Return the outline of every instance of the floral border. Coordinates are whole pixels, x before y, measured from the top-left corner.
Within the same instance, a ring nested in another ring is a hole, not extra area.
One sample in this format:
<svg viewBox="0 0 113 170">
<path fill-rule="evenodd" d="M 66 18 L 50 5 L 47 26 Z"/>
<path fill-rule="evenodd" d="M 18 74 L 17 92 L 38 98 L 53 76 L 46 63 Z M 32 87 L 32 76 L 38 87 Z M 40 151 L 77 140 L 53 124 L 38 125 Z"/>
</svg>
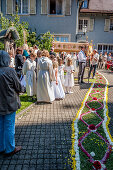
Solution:
<svg viewBox="0 0 113 170">
<path fill-rule="evenodd" d="M 73 120 L 72 127 L 72 148 L 71 152 L 73 164 L 72 163 L 72 168 L 75 169 L 80 170 L 80 162 L 79 147 L 78 136 L 79 132 L 78 127 L 78 122 L 80 118 L 80 116 L 87 100 L 89 96 L 89 95 L 93 88 L 95 84 L 95 82 L 91 84 L 91 86 L 86 94 L 86 95 L 81 105 L 81 107 L 77 113 L 75 119 Z M 106 85 L 104 91 L 105 89 L 104 94 L 104 98 L 103 102 L 104 108 L 103 106 L 104 110 L 104 120 L 102 124 L 103 124 L 103 128 L 106 134 L 108 140 L 111 146 L 112 145 L 113 147 L 113 138 L 111 136 L 108 126 L 110 121 L 110 117 L 108 115 L 108 85 L 109 85 L 108 81 L 105 77 L 105 76 L 100 73 L 99 73 L 105 80 L 106 81 Z"/>
</svg>

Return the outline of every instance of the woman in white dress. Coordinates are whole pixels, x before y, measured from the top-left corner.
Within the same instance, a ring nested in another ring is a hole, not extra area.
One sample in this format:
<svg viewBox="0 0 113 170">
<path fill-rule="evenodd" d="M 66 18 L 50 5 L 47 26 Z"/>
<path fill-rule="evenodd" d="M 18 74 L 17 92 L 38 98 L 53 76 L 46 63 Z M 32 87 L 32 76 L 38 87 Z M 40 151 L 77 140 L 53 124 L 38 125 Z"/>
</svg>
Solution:
<svg viewBox="0 0 113 170">
<path fill-rule="evenodd" d="M 65 66 L 61 63 L 63 63 L 61 58 L 58 59 L 58 63 L 59 67 L 58 65 L 58 71 L 59 75 L 62 85 L 64 85 L 64 68 Z"/>
<path fill-rule="evenodd" d="M 67 61 L 67 65 L 65 66 L 64 70 L 66 73 L 64 85 L 66 88 L 66 93 L 71 93 L 69 94 L 73 93 L 71 90 L 71 89 L 74 85 L 74 73 L 73 75 L 74 71 L 74 68 L 72 64 L 72 59 L 69 58 Z"/>
<path fill-rule="evenodd" d="M 42 56 L 39 61 L 37 67 L 37 74 L 38 72 L 37 79 L 37 102 L 43 102 L 50 103 L 55 100 L 54 92 L 53 90 L 52 81 L 54 78 L 52 72 L 53 74 L 53 68 L 52 61 L 48 58 L 49 56 L 49 52 L 47 50 L 43 50 L 42 52 Z"/>
<path fill-rule="evenodd" d="M 36 57 L 36 55 L 33 51 L 30 55 L 30 59 L 29 57 L 25 62 L 23 66 L 23 74 L 26 75 L 26 88 L 27 94 L 28 96 L 32 96 L 36 95 L 36 75 L 35 71 L 36 67 L 36 62 L 34 61 Z"/>
<path fill-rule="evenodd" d="M 53 81 L 53 86 L 55 98 L 57 100 L 66 98 L 65 97 L 65 95 L 61 81 L 58 70 L 58 63 L 59 62 L 55 61 L 53 63 L 53 68 L 55 79 L 55 81 Z"/>
</svg>

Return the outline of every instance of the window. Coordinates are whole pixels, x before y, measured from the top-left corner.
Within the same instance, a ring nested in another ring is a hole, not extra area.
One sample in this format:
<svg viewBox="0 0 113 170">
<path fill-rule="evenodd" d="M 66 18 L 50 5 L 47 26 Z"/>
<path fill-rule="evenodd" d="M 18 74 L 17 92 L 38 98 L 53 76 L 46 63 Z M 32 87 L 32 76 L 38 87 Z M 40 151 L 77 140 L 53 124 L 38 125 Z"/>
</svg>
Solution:
<svg viewBox="0 0 113 170">
<path fill-rule="evenodd" d="M 56 41 L 65 42 L 69 42 L 69 35 L 54 35 L 54 40 Z"/>
<path fill-rule="evenodd" d="M 63 13 L 63 0 L 50 0 L 50 8 L 49 13 L 52 15 L 62 15 Z"/>
<path fill-rule="evenodd" d="M 88 27 L 88 19 L 79 19 L 79 32 L 83 32 L 83 30 L 86 26 L 86 30 Z"/>
<path fill-rule="evenodd" d="M 113 53 L 113 44 L 98 44 L 98 50 L 99 54 L 101 51 L 104 55 L 105 52 L 109 53 L 109 52 Z"/>
<path fill-rule="evenodd" d="M 88 7 L 88 3 L 87 0 L 84 0 L 83 5 L 82 3 L 82 8 L 87 8 Z"/>
<path fill-rule="evenodd" d="M 29 12 L 29 0 L 14 0 L 14 14 L 18 9 L 18 13 L 21 14 L 28 14 Z"/>
<path fill-rule="evenodd" d="M 110 20 L 110 31 L 113 31 L 113 18 L 111 19 Z"/>
</svg>

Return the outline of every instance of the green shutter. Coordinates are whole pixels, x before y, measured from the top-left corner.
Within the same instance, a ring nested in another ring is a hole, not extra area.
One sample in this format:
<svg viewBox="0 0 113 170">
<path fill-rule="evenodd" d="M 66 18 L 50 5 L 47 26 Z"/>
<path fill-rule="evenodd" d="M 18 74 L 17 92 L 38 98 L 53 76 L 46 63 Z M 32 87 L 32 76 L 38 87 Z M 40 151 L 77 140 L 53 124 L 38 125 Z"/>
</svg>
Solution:
<svg viewBox="0 0 113 170">
<path fill-rule="evenodd" d="M 48 0 L 41 0 L 41 14 L 47 14 L 47 7 L 48 5 L 47 4 Z"/>
<path fill-rule="evenodd" d="M 30 14 L 36 14 L 36 0 L 30 0 Z"/>
<path fill-rule="evenodd" d="M 8 14 L 12 14 L 13 12 L 13 0 L 7 0 L 7 4 L 6 9 L 7 9 L 6 13 Z"/>
<path fill-rule="evenodd" d="M 68 15 L 66 16 L 71 15 L 71 0 L 65 0 L 65 15 Z"/>
<path fill-rule="evenodd" d="M 94 19 L 90 19 L 89 22 L 89 31 L 93 31 L 94 27 Z"/>
<path fill-rule="evenodd" d="M 105 23 L 104 30 L 105 32 L 109 32 L 110 28 L 110 19 L 105 19 Z"/>
</svg>

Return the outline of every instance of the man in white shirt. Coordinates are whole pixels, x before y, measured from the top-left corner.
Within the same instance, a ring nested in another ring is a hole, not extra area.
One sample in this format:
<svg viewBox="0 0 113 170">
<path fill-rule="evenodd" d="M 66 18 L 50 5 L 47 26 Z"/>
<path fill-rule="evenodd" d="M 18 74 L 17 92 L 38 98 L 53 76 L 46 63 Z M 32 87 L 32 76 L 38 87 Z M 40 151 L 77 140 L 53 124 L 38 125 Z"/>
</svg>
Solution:
<svg viewBox="0 0 113 170">
<path fill-rule="evenodd" d="M 92 58 L 91 59 L 91 64 L 89 73 L 89 77 L 90 79 L 90 75 L 93 69 L 93 77 L 91 78 L 94 78 L 96 71 L 97 66 L 99 58 L 99 57 L 98 53 L 96 49 L 94 49 Z"/>
<path fill-rule="evenodd" d="M 78 83 L 84 83 L 83 80 L 84 73 L 86 64 L 86 60 L 85 51 L 85 47 L 83 46 L 82 45 L 81 50 L 78 54 L 79 66 L 78 79 Z"/>
</svg>

